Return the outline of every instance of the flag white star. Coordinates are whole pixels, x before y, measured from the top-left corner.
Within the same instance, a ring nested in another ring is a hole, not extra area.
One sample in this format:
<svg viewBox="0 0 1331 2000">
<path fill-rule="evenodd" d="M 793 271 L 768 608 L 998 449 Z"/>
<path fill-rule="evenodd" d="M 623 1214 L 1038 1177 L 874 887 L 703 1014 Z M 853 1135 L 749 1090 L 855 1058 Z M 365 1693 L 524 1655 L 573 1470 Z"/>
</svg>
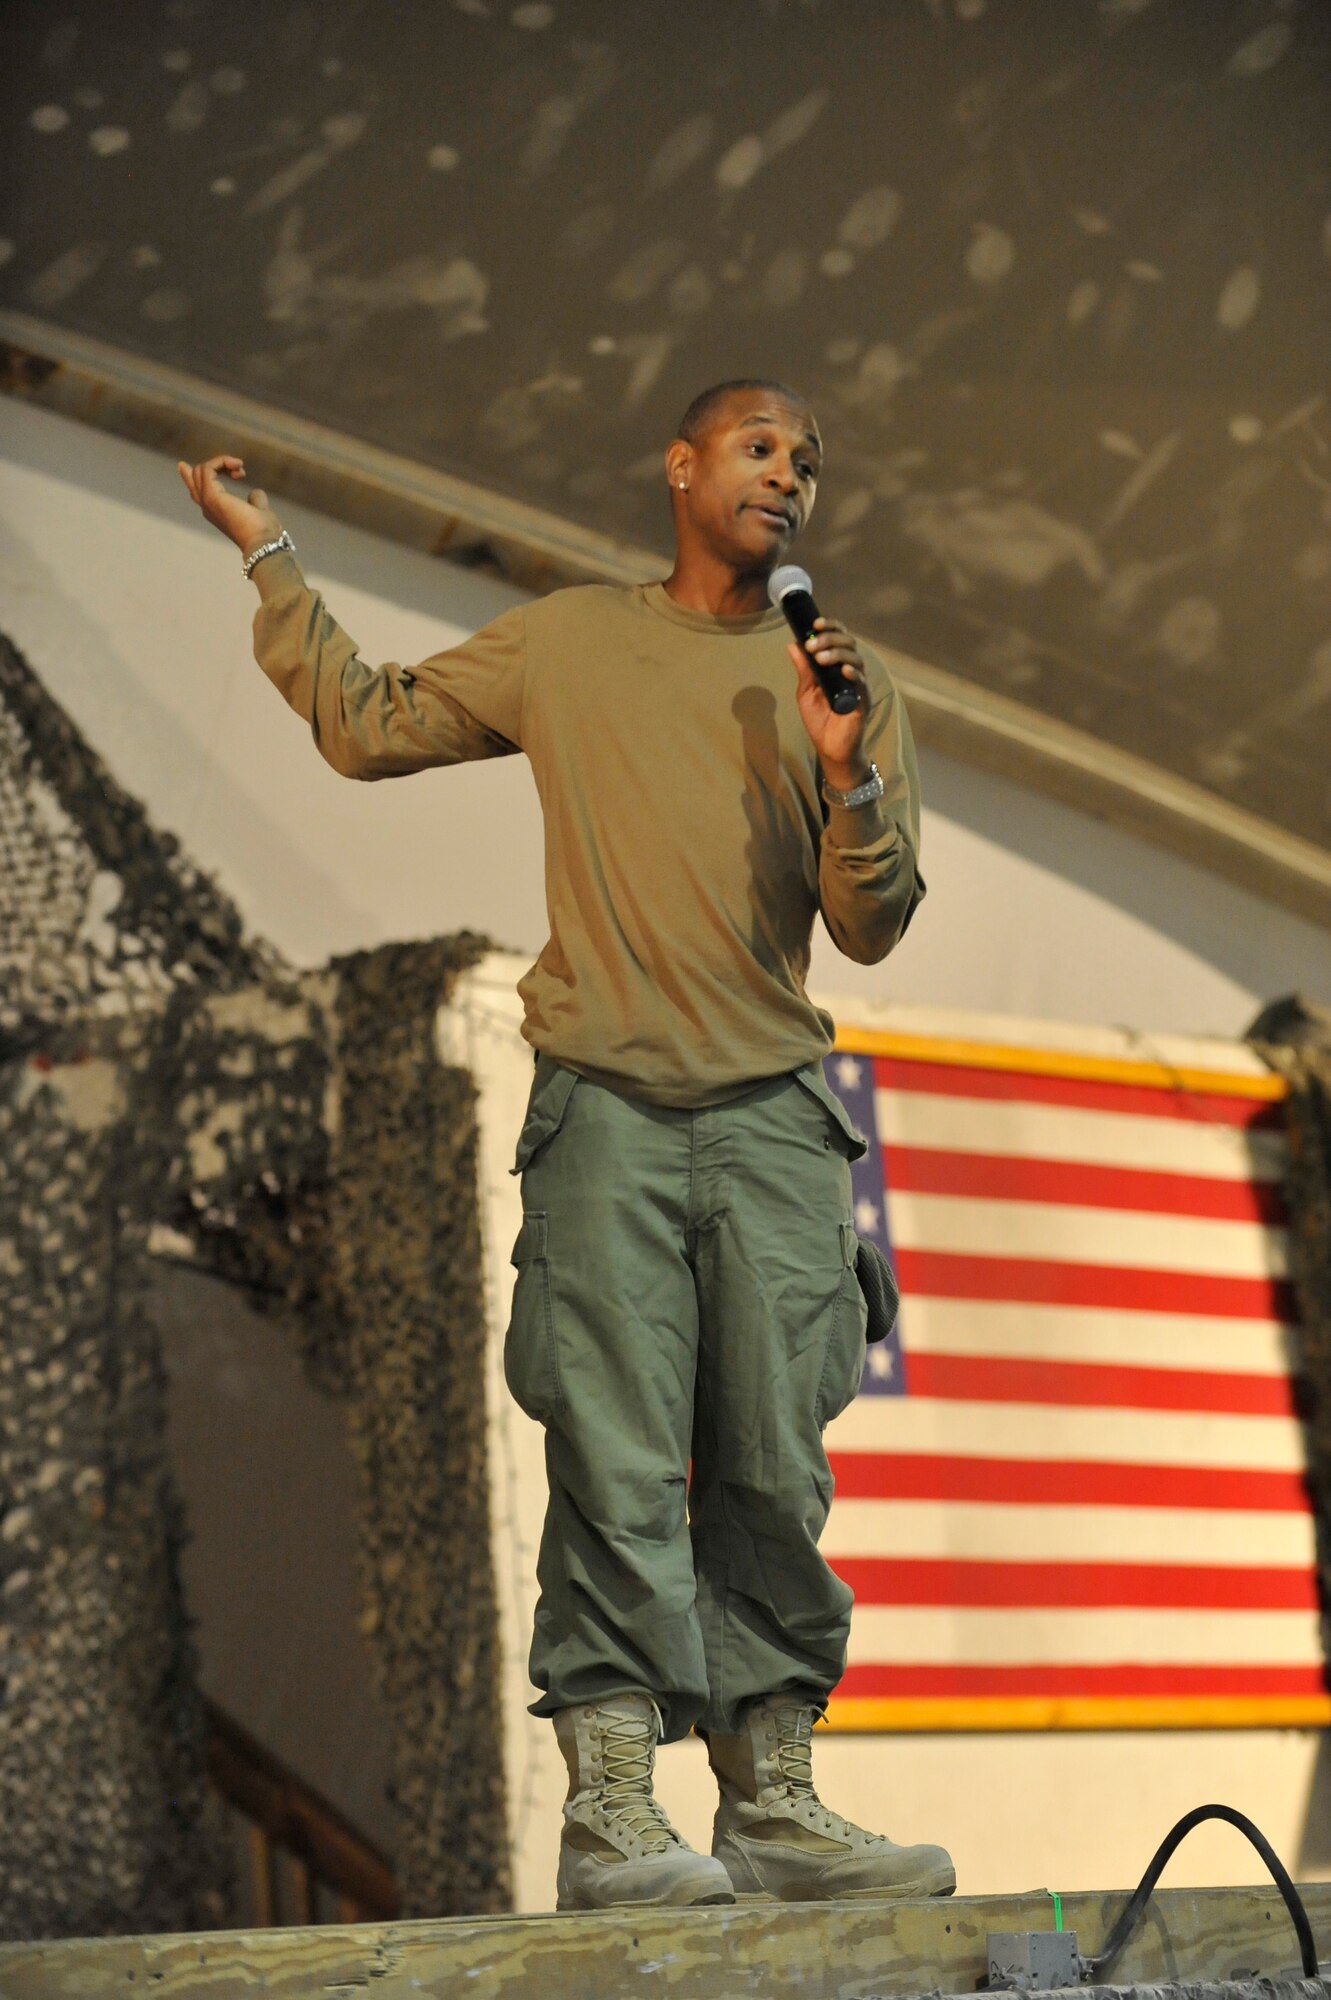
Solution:
<svg viewBox="0 0 1331 2000">
<path fill-rule="evenodd" d="M 855 1089 L 860 1085 L 862 1072 L 860 1063 L 850 1056 L 843 1056 L 837 1062 L 837 1079 L 841 1089 Z"/>
<path fill-rule="evenodd" d="M 868 1366 L 870 1374 L 880 1380 L 890 1380 L 894 1373 L 894 1355 L 885 1343 L 881 1342 L 868 1347 Z"/>
<path fill-rule="evenodd" d="M 854 1212 L 855 1228 L 860 1232 L 866 1235 L 878 1234 L 880 1226 L 879 1210 L 877 1205 L 865 1196 L 856 1202 Z"/>
</svg>

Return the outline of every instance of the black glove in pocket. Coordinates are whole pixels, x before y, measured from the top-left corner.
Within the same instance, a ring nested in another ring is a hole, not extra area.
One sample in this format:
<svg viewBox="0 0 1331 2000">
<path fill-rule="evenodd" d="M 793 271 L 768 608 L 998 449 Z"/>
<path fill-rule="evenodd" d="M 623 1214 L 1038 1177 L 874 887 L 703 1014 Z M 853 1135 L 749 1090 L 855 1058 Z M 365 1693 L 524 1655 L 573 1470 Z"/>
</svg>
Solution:
<svg viewBox="0 0 1331 2000">
<path fill-rule="evenodd" d="M 856 1257 L 856 1276 L 865 1299 L 868 1313 L 867 1342 L 872 1343 L 885 1339 L 891 1332 L 898 1314 L 899 1294 L 893 1271 L 886 1257 L 876 1245 L 858 1238 Z"/>
</svg>

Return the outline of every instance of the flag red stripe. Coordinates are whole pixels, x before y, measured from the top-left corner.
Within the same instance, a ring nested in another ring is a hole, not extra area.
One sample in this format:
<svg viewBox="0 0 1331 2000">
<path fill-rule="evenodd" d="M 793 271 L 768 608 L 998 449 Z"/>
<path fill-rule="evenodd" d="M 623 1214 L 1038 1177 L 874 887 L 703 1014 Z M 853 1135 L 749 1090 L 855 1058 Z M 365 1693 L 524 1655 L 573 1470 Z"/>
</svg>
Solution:
<svg viewBox="0 0 1331 2000">
<path fill-rule="evenodd" d="M 1296 1322 L 1293 1288 L 1284 1280 L 1090 1264 L 894 1247 L 893 1254 L 902 1294 L 1080 1306 Z"/>
<path fill-rule="evenodd" d="M 1288 1211 L 1281 1185 L 1268 1181 L 1236 1180 L 1017 1156 L 986 1155 L 886 1143 L 883 1148 L 889 1194 L 897 1190 L 992 1199 L 1018 1200 L 1105 1209 L 1216 1218 L 1283 1227 L 1288 1221 Z"/>
<path fill-rule="evenodd" d="M 829 1456 L 839 1498 L 1068 1506 L 1133 1506 L 1223 1511 L 1311 1513 L 1312 1509 L 1304 1476 L 1293 1472 L 1240 1468 L 1081 1461 L 1062 1461 L 900 1452 L 833 1451 Z"/>
<path fill-rule="evenodd" d="M 1254 1416 L 1295 1415 L 1294 1386 L 1288 1375 L 1267 1375 L 933 1353 L 906 1353 L 904 1361 L 907 1394 L 944 1400 L 1216 1412 Z"/>
<path fill-rule="evenodd" d="M 1317 1665 L 1287 1666 L 1185 1664 L 1047 1665 L 971 1665 L 867 1663 L 850 1665 L 835 1693 L 844 1698 L 896 1697 L 1065 1696 L 1297 1696 L 1325 1694 L 1327 1681 Z"/>
<path fill-rule="evenodd" d="M 1126 1563 L 1054 1563 L 912 1558 L 832 1558 L 832 1566 L 861 1604 L 1009 1608 L 1160 1608 L 1272 1610 L 1316 1610 L 1318 1601 L 1315 1576 L 1310 1569 Z"/>
<path fill-rule="evenodd" d="M 1230 1125 L 1253 1130 L 1284 1131 L 1283 1106 L 1277 1101 L 1208 1092 L 1173 1091 L 1138 1085 L 878 1056 L 873 1059 L 875 1081 L 879 1088 L 944 1096 L 1055 1104 L 1092 1110 L 1180 1119 L 1192 1123 Z"/>
</svg>

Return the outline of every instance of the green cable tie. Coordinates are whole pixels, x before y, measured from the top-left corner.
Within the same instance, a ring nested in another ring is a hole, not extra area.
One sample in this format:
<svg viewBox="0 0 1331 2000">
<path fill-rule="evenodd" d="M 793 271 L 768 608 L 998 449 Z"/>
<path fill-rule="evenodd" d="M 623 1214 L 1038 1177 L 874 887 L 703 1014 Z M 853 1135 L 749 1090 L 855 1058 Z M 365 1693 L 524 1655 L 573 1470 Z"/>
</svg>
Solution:
<svg viewBox="0 0 1331 2000">
<path fill-rule="evenodd" d="M 1056 1932 L 1062 1932 L 1064 1928 L 1062 1912 L 1061 1897 L 1057 1892 L 1047 1892 L 1051 1895 L 1054 1911 Z"/>
</svg>

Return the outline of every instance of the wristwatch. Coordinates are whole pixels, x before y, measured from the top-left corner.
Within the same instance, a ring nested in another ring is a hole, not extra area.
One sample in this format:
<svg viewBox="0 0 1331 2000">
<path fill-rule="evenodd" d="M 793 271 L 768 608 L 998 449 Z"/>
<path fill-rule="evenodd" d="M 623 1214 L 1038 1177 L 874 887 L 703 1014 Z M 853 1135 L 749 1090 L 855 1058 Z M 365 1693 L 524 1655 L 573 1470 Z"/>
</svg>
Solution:
<svg viewBox="0 0 1331 2000">
<path fill-rule="evenodd" d="M 868 777 L 849 791 L 843 792 L 833 787 L 824 779 L 822 786 L 823 797 L 830 803 L 842 807 L 857 807 L 882 797 L 885 789 L 884 784 L 876 763 L 870 763 Z"/>
<path fill-rule="evenodd" d="M 266 557 L 274 553 L 285 550 L 295 553 L 295 545 L 288 531 L 283 529 L 277 538 L 264 543 L 255 549 L 243 560 L 242 569 L 243 576 L 248 579 L 255 566 Z"/>
</svg>

